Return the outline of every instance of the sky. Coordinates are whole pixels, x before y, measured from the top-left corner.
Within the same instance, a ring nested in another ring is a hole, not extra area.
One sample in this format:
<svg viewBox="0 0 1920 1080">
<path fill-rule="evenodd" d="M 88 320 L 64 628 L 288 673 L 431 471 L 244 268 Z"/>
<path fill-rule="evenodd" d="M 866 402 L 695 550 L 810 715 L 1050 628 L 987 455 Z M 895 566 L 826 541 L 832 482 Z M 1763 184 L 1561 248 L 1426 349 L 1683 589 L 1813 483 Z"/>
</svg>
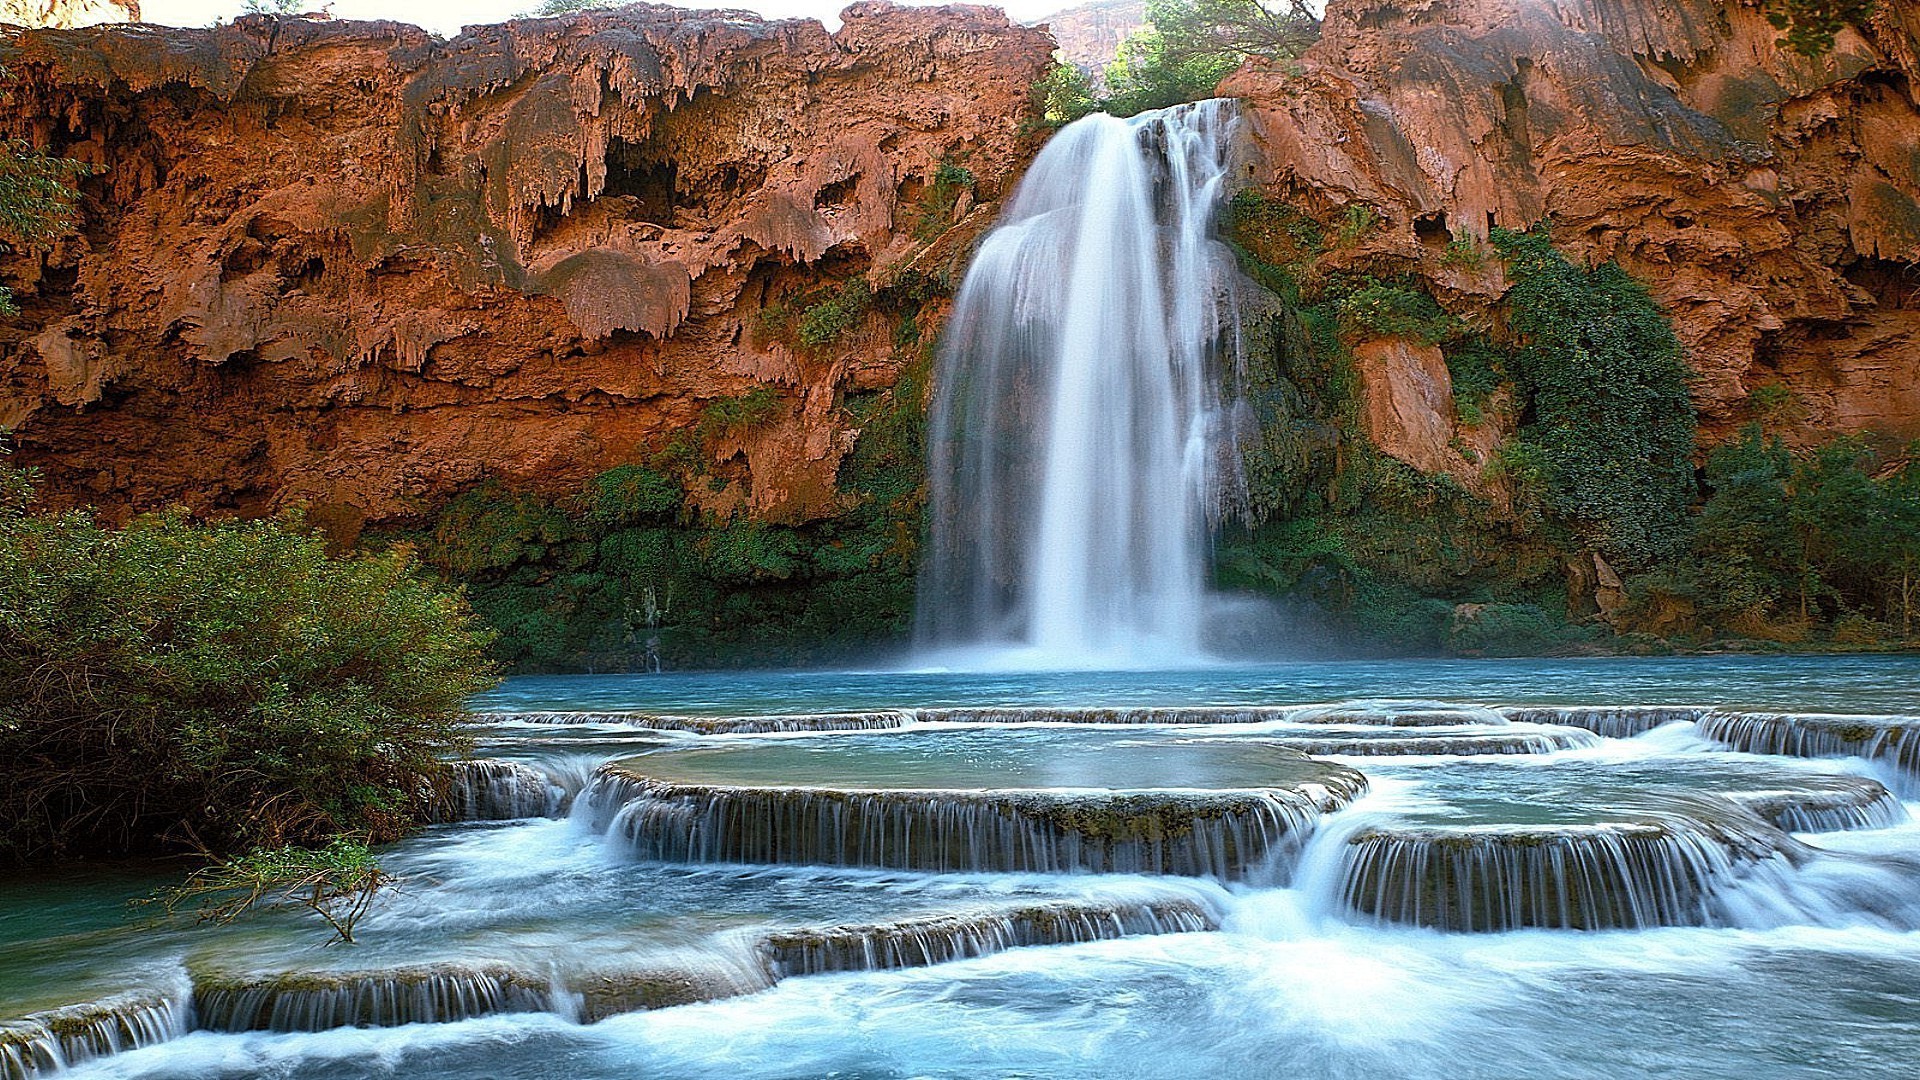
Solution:
<svg viewBox="0 0 1920 1080">
<path fill-rule="evenodd" d="M 498 22 L 527 13 L 539 4 L 539 0 L 409 0 L 403 4 L 388 0 L 331 0 L 329 5 L 334 17 L 348 19 L 389 19 L 415 23 L 444 36 L 456 35 L 462 25 Z M 179 26 L 205 26 L 220 18 L 231 18 L 243 12 L 243 0 L 142 0 L 142 15 L 145 22 Z M 716 0 L 710 3 L 681 4 L 689 8 L 744 8 L 772 18 L 813 17 L 837 28 L 839 11 L 851 0 Z M 1004 7 L 1017 20 L 1037 19 L 1074 5 L 1081 0 L 1002 0 L 994 6 Z M 316 9 L 327 0 L 312 0 Z"/>
</svg>

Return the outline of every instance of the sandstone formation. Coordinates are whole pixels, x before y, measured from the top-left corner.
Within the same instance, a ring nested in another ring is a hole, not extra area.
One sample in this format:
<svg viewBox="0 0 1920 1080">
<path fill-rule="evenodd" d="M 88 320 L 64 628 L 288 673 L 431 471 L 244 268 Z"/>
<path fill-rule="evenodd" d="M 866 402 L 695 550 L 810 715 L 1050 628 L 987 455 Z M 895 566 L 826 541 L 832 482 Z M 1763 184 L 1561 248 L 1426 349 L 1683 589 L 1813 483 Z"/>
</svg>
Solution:
<svg viewBox="0 0 1920 1080">
<path fill-rule="evenodd" d="M 856 3 L 834 35 L 812 22 L 645 6 L 478 28 L 445 42 L 410 26 L 252 16 L 209 31 L 127 27 L 0 33 L 12 100 L 0 132 L 103 167 L 85 182 L 80 232 L 47 252 L 0 254 L 24 313 L 0 323 L 0 421 L 59 504 L 94 503 L 115 514 L 177 502 L 209 514 L 256 514 L 303 502 L 337 531 L 415 517 L 484 480 L 560 496 L 607 467 L 657 452 L 717 402 L 774 391 L 773 416 L 715 436 L 691 498 L 706 510 L 798 523 L 844 510 L 834 475 L 857 430 L 847 400 L 894 385 L 910 358 L 879 313 L 810 348 L 770 330 L 766 311 L 862 274 L 879 285 L 906 267 L 958 266 L 1037 143 L 1023 128 L 1029 84 L 1048 64 L 1050 38 L 986 8 L 907 9 Z M 1883 0 L 1871 24 L 1816 61 L 1782 50 L 1753 0 L 1333 0 L 1322 40 L 1299 65 L 1247 65 L 1222 88 L 1244 99 L 1255 144 L 1248 178 L 1329 221 L 1362 204 L 1384 222 L 1330 259 L 1424 278 L 1453 312 L 1484 318 L 1505 284 L 1480 237 L 1550 219 L 1560 242 L 1588 259 L 1618 259 L 1670 309 L 1694 367 L 1706 438 L 1723 438 L 1755 415 L 1751 394 L 1776 383 L 1792 393 L 1773 423 L 1805 443 L 1850 430 L 1920 437 L 1920 43 L 1920 0 Z M 1501 431 L 1459 423 L 1437 358 L 1407 341 L 1357 346 L 1366 428 L 1388 453 L 1476 488 Z M 978 182 L 927 228 L 929 194 L 943 164 L 964 166 Z"/>
<path fill-rule="evenodd" d="M 978 180 L 950 214 L 999 195 L 1032 151 L 1023 128 L 1029 85 L 1048 63 L 1051 40 L 984 7 L 910 8 L 858 2 L 831 35 L 817 23 L 648 5 L 477 28 L 443 42 L 412 26 L 251 16 L 208 30 L 113 27 L 0 35 L 13 100 L 0 132 L 101 167 L 85 184 L 80 232 L 51 251 L 0 260 L 24 313 L 0 324 L 0 429 L 13 428 L 22 461 L 43 468 L 51 497 L 121 512 L 178 502 L 204 513 L 259 514 L 299 502 L 350 534 L 364 521 L 406 518 L 483 479 L 559 494 L 694 427 L 708 404 L 768 387 L 779 394 L 774 416 L 708 446 L 715 475 L 738 480 L 697 493 L 711 508 L 794 522 L 836 512 L 835 472 L 855 433 L 843 397 L 892 384 L 905 362 L 876 314 L 823 347 L 803 348 L 768 331 L 760 313 L 784 300 L 867 273 L 877 284 L 924 252 L 926 196 L 942 163 L 963 165 Z"/>
<path fill-rule="evenodd" d="M 1297 65 L 1249 65 L 1228 80 L 1222 92 L 1246 98 L 1257 144 L 1256 179 L 1290 200 L 1334 217 L 1358 203 L 1386 218 L 1358 258 L 1427 277 L 1456 312 L 1482 311 L 1501 289 L 1497 258 L 1477 258 L 1475 245 L 1495 226 L 1518 229 L 1551 220 L 1558 242 L 1593 261 L 1615 259 L 1648 285 L 1671 314 L 1698 378 L 1695 394 L 1706 439 L 1723 438 L 1755 416 L 1748 397 L 1758 388 L 1780 383 L 1793 395 L 1780 427 L 1802 442 L 1860 430 L 1920 438 L 1920 114 L 1913 81 L 1920 76 L 1920 2 L 1883 0 L 1865 32 L 1845 31 L 1831 56 L 1812 60 L 1780 48 L 1756 0 L 1337 0 L 1328 6 L 1324 39 Z M 1425 470 L 1437 466 L 1436 435 L 1393 434 L 1375 416 L 1376 442 L 1419 442 L 1399 455 Z M 1419 396 L 1410 386 L 1387 397 Z"/>
<path fill-rule="evenodd" d="M 1147 25 L 1145 0 L 1098 0 L 1063 10 L 1039 20 L 1037 24 L 1049 29 L 1057 43 L 1056 56 L 1061 62 L 1075 66 L 1088 76 L 1096 90 L 1105 90 L 1105 67 L 1116 58 L 1121 46 L 1129 36 Z"/>
</svg>

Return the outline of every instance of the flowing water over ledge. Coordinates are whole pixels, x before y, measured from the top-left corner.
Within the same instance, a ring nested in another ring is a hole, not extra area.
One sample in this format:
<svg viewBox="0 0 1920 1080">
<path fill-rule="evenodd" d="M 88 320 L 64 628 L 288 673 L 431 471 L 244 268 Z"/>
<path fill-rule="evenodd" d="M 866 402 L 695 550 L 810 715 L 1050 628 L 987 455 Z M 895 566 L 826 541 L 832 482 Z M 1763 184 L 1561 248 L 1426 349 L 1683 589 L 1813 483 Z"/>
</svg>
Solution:
<svg viewBox="0 0 1920 1080">
<path fill-rule="evenodd" d="M 489 718 L 475 728 L 482 760 L 461 767 L 434 828 L 383 856 L 407 882 L 375 906 L 355 947 L 318 948 L 314 928 L 280 912 L 219 929 L 137 925 L 119 903 L 156 882 L 134 871 L 0 885 L 0 1018 L 0 1076 L 234 1077 L 619 1077 L 1328 1076 L 1497 1077 L 1904 1077 L 1920 1046 L 1920 827 L 1899 795 L 1913 777 L 1901 748 L 1920 701 L 1920 661 L 1898 658 L 1422 663 L 1061 676 L 1004 690 L 993 677 L 848 673 L 515 680 L 476 707 L 570 715 Z"/>
</svg>

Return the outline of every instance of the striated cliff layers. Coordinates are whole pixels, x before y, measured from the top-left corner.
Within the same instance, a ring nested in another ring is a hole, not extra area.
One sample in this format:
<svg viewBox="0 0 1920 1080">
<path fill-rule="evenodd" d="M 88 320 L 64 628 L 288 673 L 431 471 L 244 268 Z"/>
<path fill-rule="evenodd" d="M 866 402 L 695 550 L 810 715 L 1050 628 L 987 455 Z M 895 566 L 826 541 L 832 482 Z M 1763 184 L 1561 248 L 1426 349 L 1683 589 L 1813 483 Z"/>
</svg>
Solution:
<svg viewBox="0 0 1920 1080">
<path fill-rule="evenodd" d="M 1001 192 L 1032 150 L 1022 128 L 1029 85 L 1048 61 L 1052 41 L 990 9 L 857 3 L 832 35 L 817 23 L 647 5 L 474 28 L 447 42 L 405 25 L 250 16 L 206 31 L 121 26 L 0 36 L 12 101 L 0 131 L 101 167 L 84 185 L 80 231 L 51 251 L 0 259 L 24 313 L 0 324 L 0 420 L 57 501 L 95 503 L 116 514 L 178 501 L 199 512 L 257 514 L 300 502 L 349 536 L 365 522 L 405 519 L 482 480 L 557 494 L 698 427 L 707 406 L 757 392 L 754 424 L 724 428 L 700 450 L 717 477 L 694 495 L 709 510 L 798 522 L 842 510 L 834 475 L 857 432 L 843 397 L 891 385 L 909 360 L 881 316 L 858 309 L 833 338 L 803 346 L 769 328 L 764 309 L 865 273 L 878 283 L 928 251 L 923 241 Z M 942 188 L 942 167 L 964 167 L 967 191 Z"/>
<path fill-rule="evenodd" d="M 1750 394 L 1775 383 L 1790 391 L 1794 405 L 1779 427 L 1798 441 L 1813 442 L 1841 432 L 1876 431 L 1905 439 L 1920 436 L 1920 122 L 1914 81 L 1920 74 L 1920 2 L 1882 0 L 1869 25 L 1842 33 L 1832 54 L 1813 60 L 1783 49 L 1755 0 L 1334 0 L 1327 12 L 1324 39 L 1297 65 L 1248 65 L 1222 88 L 1247 100 L 1258 146 L 1255 175 L 1270 191 L 1329 216 L 1357 203 L 1385 217 L 1352 258 L 1417 272 L 1454 311 L 1483 309 L 1502 292 L 1498 260 L 1477 257 L 1477 243 L 1495 226 L 1521 230 L 1551 220 L 1557 244 L 1593 261 L 1618 260 L 1667 307 L 1694 371 L 1704 438 L 1719 440 L 1753 417 Z M 1378 443 L 1429 472 L 1443 468 L 1450 423 L 1443 388 L 1424 386 L 1369 388 L 1370 412 L 1396 419 L 1370 432 Z M 1433 379 L 1429 359 L 1400 364 L 1401 382 Z M 1401 404 L 1423 396 L 1438 403 L 1410 420 Z"/>
</svg>

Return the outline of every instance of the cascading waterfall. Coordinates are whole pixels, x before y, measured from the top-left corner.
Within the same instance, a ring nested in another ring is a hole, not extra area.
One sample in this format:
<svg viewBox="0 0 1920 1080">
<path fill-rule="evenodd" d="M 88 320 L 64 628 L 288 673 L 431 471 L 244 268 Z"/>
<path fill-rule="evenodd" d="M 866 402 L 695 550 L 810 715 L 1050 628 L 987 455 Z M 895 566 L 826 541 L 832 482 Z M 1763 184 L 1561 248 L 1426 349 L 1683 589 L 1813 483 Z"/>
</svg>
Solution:
<svg viewBox="0 0 1920 1080">
<path fill-rule="evenodd" d="M 1095 114 L 1064 128 L 1038 156 L 996 229 L 984 240 L 959 291 L 945 337 L 934 406 L 930 459 L 934 511 L 932 544 L 922 583 L 918 633 L 923 651 L 990 650 L 994 663 L 1064 666 L 1163 664 L 1201 658 L 1209 509 L 1218 504 L 1231 424 L 1218 356 L 1236 327 L 1235 260 L 1212 233 L 1239 126 L 1232 103 L 1216 99 L 1122 120 Z"/>
</svg>

